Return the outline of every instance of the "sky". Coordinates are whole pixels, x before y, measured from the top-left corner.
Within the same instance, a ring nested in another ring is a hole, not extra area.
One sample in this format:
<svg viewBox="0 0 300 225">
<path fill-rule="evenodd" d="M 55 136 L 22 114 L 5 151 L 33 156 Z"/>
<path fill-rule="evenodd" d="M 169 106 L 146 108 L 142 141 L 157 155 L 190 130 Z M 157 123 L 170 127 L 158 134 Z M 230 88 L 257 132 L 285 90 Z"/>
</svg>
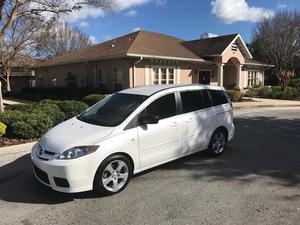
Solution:
<svg viewBox="0 0 300 225">
<path fill-rule="evenodd" d="M 114 0 L 117 6 L 113 13 L 98 8 L 86 7 L 69 15 L 64 18 L 74 26 L 78 26 L 82 31 L 90 36 L 91 41 L 95 44 L 142 29 L 143 30 L 163 33 L 186 40 L 190 40 L 199 39 L 202 33 L 208 33 L 210 37 L 224 35 L 234 33 L 240 33 L 243 39 L 247 42 L 251 42 L 252 31 L 255 23 L 262 19 L 272 17 L 277 11 L 284 10 L 300 10 L 300 0 Z"/>
</svg>

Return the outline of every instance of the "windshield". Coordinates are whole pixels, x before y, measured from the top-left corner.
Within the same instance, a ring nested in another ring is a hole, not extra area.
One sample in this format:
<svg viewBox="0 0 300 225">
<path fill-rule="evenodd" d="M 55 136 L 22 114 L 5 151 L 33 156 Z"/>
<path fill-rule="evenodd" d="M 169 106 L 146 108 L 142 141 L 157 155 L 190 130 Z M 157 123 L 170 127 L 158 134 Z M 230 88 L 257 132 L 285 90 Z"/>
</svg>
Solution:
<svg viewBox="0 0 300 225">
<path fill-rule="evenodd" d="M 139 105 L 147 99 L 147 96 L 129 94 L 115 93 L 99 102 L 95 105 L 76 118 L 84 122 L 93 124 L 101 126 L 106 126 L 111 127 L 116 126 L 122 123 Z"/>
</svg>

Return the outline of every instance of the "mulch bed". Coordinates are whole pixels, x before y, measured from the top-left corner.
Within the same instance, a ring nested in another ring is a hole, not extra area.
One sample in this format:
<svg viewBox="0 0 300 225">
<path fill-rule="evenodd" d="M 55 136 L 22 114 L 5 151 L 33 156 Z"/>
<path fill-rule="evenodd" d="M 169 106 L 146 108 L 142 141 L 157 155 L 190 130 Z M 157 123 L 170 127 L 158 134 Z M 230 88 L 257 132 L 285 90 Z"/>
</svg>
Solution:
<svg viewBox="0 0 300 225">
<path fill-rule="evenodd" d="M 0 147 L 4 147 L 14 145 L 22 144 L 36 141 L 36 139 L 15 139 L 3 138 L 4 137 L 0 138 Z"/>
</svg>

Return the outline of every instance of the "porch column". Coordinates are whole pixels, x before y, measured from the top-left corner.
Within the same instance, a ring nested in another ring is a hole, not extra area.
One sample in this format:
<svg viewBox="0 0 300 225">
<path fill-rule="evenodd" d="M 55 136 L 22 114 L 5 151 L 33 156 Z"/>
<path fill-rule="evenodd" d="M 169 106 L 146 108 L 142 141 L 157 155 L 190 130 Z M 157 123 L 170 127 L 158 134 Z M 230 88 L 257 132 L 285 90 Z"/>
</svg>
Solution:
<svg viewBox="0 0 300 225">
<path fill-rule="evenodd" d="M 220 63 L 221 64 L 217 64 L 218 70 L 218 86 L 223 87 L 223 68 L 224 64 Z"/>
<path fill-rule="evenodd" d="M 242 66 L 243 65 L 239 64 L 235 66 L 237 67 L 237 72 L 236 75 L 237 73 L 236 80 L 236 87 L 240 89 L 241 87 L 241 79 L 242 71 L 241 70 Z"/>
</svg>

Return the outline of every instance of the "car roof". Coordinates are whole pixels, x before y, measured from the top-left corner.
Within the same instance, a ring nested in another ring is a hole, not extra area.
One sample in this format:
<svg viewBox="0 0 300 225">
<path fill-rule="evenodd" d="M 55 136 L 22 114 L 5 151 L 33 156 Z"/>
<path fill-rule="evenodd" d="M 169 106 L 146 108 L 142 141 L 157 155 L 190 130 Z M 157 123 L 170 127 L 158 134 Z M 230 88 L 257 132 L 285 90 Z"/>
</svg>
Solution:
<svg viewBox="0 0 300 225">
<path fill-rule="evenodd" d="M 208 89 L 223 90 L 223 88 L 216 86 L 212 86 L 200 84 L 185 85 L 173 84 L 167 84 L 163 85 L 152 85 L 142 86 L 126 89 L 119 92 L 119 93 L 128 94 L 134 94 L 139 95 L 150 96 L 154 94 L 165 90 L 174 89 L 174 91 L 179 90 L 191 90 L 199 88 L 200 89 Z"/>
</svg>

